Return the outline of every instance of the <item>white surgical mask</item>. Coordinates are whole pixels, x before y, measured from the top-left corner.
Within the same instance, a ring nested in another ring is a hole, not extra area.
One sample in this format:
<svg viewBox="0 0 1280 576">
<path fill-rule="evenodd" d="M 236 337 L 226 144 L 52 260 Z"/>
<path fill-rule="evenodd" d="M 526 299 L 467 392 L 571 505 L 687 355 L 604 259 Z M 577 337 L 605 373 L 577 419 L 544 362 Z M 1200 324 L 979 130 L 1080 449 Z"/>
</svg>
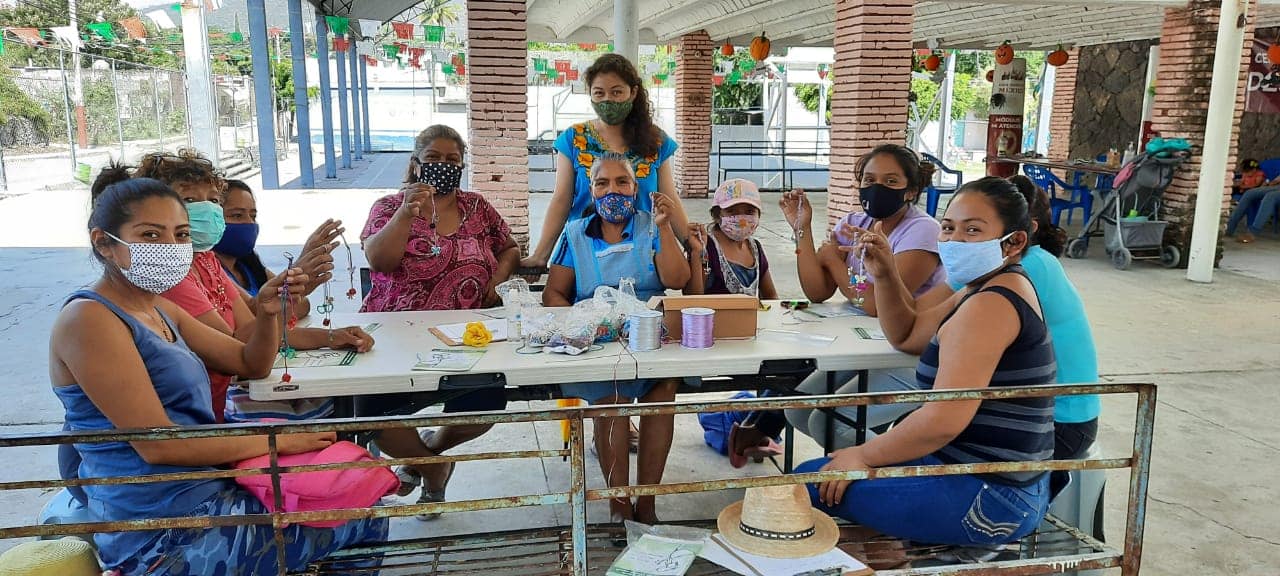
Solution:
<svg viewBox="0 0 1280 576">
<path fill-rule="evenodd" d="M 977 242 L 947 241 L 938 243 L 939 256 L 946 273 L 948 282 L 953 285 L 967 285 L 1000 268 L 1006 262 L 1001 244 L 1014 234 L 1010 233 L 1000 238 Z"/>
<path fill-rule="evenodd" d="M 161 294 L 171 289 L 182 281 L 189 273 L 193 258 L 193 249 L 190 243 L 167 244 L 161 243 L 128 243 L 109 233 L 105 233 L 111 238 L 127 246 L 130 253 L 130 268 L 119 268 L 126 279 L 139 288 L 155 294 Z"/>
</svg>

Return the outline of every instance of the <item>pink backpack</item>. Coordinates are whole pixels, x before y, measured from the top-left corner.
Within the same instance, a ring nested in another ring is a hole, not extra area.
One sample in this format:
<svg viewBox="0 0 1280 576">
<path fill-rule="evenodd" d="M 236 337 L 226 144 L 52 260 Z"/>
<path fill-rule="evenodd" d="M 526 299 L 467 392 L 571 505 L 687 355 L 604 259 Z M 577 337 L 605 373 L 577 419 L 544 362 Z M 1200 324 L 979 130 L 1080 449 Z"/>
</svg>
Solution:
<svg viewBox="0 0 1280 576">
<path fill-rule="evenodd" d="M 284 512 L 298 512 L 369 507 L 399 486 L 398 478 L 386 467 L 283 473 L 280 482 Z M 322 450 L 299 454 L 279 456 L 278 461 L 281 466 L 289 466 L 376 461 L 366 449 L 350 442 L 339 441 Z M 236 477 L 236 482 L 258 498 L 270 511 L 274 511 L 274 496 L 270 474 Z M 236 463 L 236 469 L 265 468 L 270 466 L 268 454 Z M 345 520 L 302 522 L 306 526 L 328 528 L 340 526 Z"/>
</svg>

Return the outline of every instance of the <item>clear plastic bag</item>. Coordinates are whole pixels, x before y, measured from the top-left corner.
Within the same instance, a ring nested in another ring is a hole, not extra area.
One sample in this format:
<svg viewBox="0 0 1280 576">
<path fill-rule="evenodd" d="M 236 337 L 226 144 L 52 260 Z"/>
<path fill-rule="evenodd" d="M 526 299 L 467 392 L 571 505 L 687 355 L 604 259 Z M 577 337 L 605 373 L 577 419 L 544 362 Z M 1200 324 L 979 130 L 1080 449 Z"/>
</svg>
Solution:
<svg viewBox="0 0 1280 576">
<path fill-rule="evenodd" d="M 606 572 L 607 576 L 635 575 L 652 576 L 679 576 L 685 574 L 697 557 L 711 531 L 679 526 L 652 526 L 630 521 L 625 521 L 628 545 Z"/>
<path fill-rule="evenodd" d="M 606 286 L 597 287 L 592 299 L 609 308 L 599 324 L 596 342 L 612 342 L 620 340 L 625 333 L 625 322 L 630 314 L 647 309 L 646 305 L 637 299 L 634 289 L 634 281 L 629 278 L 623 278 L 618 289 Z"/>
</svg>

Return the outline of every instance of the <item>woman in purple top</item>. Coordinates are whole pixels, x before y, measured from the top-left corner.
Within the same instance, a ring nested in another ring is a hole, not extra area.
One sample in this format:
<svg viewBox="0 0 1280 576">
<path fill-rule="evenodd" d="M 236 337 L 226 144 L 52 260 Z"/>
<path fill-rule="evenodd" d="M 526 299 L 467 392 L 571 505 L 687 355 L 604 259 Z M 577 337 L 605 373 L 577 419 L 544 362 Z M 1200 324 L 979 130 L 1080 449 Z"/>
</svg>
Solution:
<svg viewBox="0 0 1280 576">
<path fill-rule="evenodd" d="M 940 224 L 914 205 L 932 174 L 932 164 L 922 164 L 914 151 L 899 145 L 886 144 L 877 147 L 859 160 L 855 168 L 862 211 L 849 214 L 839 222 L 829 240 L 817 249 L 810 231 L 813 211 L 803 191 L 797 190 L 784 194 L 780 204 L 787 222 L 792 226 L 797 244 L 797 257 L 801 284 L 807 298 L 815 302 L 825 301 L 838 290 L 851 301 L 861 297 L 865 311 L 872 316 L 876 315 L 874 285 L 869 276 L 863 272 L 860 255 L 849 250 L 853 243 L 851 227 L 876 230 L 888 238 L 899 270 L 908 289 L 918 297 L 946 279 L 938 254 L 937 239 L 940 232 Z M 866 277 L 866 285 L 859 295 L 851 281 L 852 274 Z"/>
<path fill-rule="evenodd" d="M 860 255 L 849 249 L 854 244 L 852 227 L 874 230 L 888 238 L 896 266 L 903 271 L 904 285 L 917 297 L 947 280 L 938 253 L 939 223 L 914 205 L 932 175 L 932 164 L 921 163 L 915 152 L 903 146 L 887 144 L 877 147 L 858 161 L 855 171 L 863 211 L 849 214 L 838 223 L 830 239 L 816 250 L 810 233 L 812 210 L 802 190 L 796 190 L 784 195 L 780 203 L 786 219 L 793 228 L 796 240 L 800 280 L 807 299 L 823 302 L 838 290 L 850 301 L 861 296 L 863 309 L 871 316 L 876 316 L 874 285 L 863 269 Z M 917 389 L 914 369 L 869 370 L 868 389 L 873 392 L 905 391 Z M 755 429 L 740 430 L 730 448 L 740 454 L 751 454 L 781 428 L 777 418 L 761 417 Z M 827 427 L 828 411 L 807 409 L 785 410 L 786 418 L 797 430 L 821 440 Z M 884 404 L 870 406 L 867 411 L 867 426 L 873 430 L 888 424 L 915 408 L 919 404 Z M 845 407 L 834 410 L 841 416 L 835 423 L 835 445 L 825 447 L 828 451 L 853 445 L 856 437 L 855 428 L 847 423 L 856 421 L 856 407 Z M 798 390 L 811 394 L 827 393 L 827 373 L 817 372 L 798 385 Z M 835 393 L 844 394 L 858 392 L 854 372 L 836 372 L 836 380 L 843 383 Z M 851 276 L 867 277 L 860 292 L 852 285 Z"/>
</svg>

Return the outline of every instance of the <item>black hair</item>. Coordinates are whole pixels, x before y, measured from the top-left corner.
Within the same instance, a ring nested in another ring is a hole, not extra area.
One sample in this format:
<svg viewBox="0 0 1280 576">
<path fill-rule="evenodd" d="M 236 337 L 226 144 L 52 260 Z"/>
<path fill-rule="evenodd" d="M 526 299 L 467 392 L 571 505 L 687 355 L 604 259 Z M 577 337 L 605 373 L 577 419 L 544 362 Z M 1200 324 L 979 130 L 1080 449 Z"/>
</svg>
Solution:
<svg viewBox="0 0 1280 576">
<path fill-rule="evenodd" d="M 161 181 L 149 178 L 130 178 L 126 167 L 114 164 L 103 169 L 95 180 L 91 188 L 92 209 L 88 222 L 88 229 L 99 229 L 119 238 L 121 228 L 133 215 L 133 206 L 152 198 L 170 198 L 181 206 L 183 202 L 180 196 L 167 185 Z M 101 261 L 103 257 L 94 249 L 94 256 Z"/>
<path fill-rule="evenodd" d="M 860 185 L 867 165 L 871 159 L 882 154 L 892 157 L 899 166 L 907 180 L 907 186 L 904 190 L 904 194 L 912 192 L 916 193 L 918 198 L 932 177 L 933 171 L 932 163 L 925 170 L 920 159 L 916 152 L 904 146 L 895 144 L 882 144 L 860 157 L 855 164 L 855 187 Z M 925 173 L 927 169 L 927 178 Z"/>
<path fill-rule="evenodd" d="M 647 92 L 643 84 L 643 80 L 634 64 L 624 56 L 617 54 L 605 54 L 596 59 L 584 74 L 584 82 L 589 92 L 594 79 L 602 74 L 611 73 L 617 76 L 635 91 L 632 108 L 622 125 L 623 136 L 630 152 L 642 157 L 650 157 L 658 152 L 662 131 L 654 124 Z"/>
<path fill-rule="evenodd" d="M 1242 170 L 1256 169 L 1260 167 L 1260 164 L 1258 160 L 1254 158 L 1246 158 L 1241 161 L 1240 165 Z"/>
<path fill-rule="evenodd" d="M 236 189 L 243 190 L 253 195 L 253 190 L 246 182 L 236 179 L 226 179 L 225 182 L 224 194 L 231 189 Z"/>
<path fill-rule="evenodd" d="M 441 124 L 436 124 L 428 127 L 417 134 L 414 141 L 414 146 L 404 178 L 405 183 L 416 182 L 418 177 L 415 169 L 417 165 L 421 163 L 420 157 L 424 151 L 432 145 L 436 140 L 445 139 L 453 141 L 457 146 L 461 155 L 465 162 L 468 147 L 465 140 L 459 132 L 449 126 Z"/>
<path fill-rule="evenodd" d="M 1034 184 L 1028 177 L 1019 174 L 1009 178 L 1010 182 L 1014 184 L 1026 200 L 1029 214 L 1036 225 L 1036 231 L 1029 235 L 1031 245 L 1040 247 L 1056 257 L 1060 258 L 1065 252 L 1068 235 L 1066 231 L 1054 224 L 1051 217 L 1050 199 L 1047 193 Z"/>
<path fill-rule="evenodd" d="M 1031 226 L 1031 218 L 1026 198 L 1016 185 L 1008 180 L 1000 177 L 989 176 L 965 184 L 956 192 L 956 196 L 971 192 L 981 193 L 992 203 L 1003 224 L 1002 236 L 1019 231 L 1026 232 L 1030 238 Z M 1032 244 L 1029 242 L 1023 249 L 1023 253 Z"/>
</svg>

